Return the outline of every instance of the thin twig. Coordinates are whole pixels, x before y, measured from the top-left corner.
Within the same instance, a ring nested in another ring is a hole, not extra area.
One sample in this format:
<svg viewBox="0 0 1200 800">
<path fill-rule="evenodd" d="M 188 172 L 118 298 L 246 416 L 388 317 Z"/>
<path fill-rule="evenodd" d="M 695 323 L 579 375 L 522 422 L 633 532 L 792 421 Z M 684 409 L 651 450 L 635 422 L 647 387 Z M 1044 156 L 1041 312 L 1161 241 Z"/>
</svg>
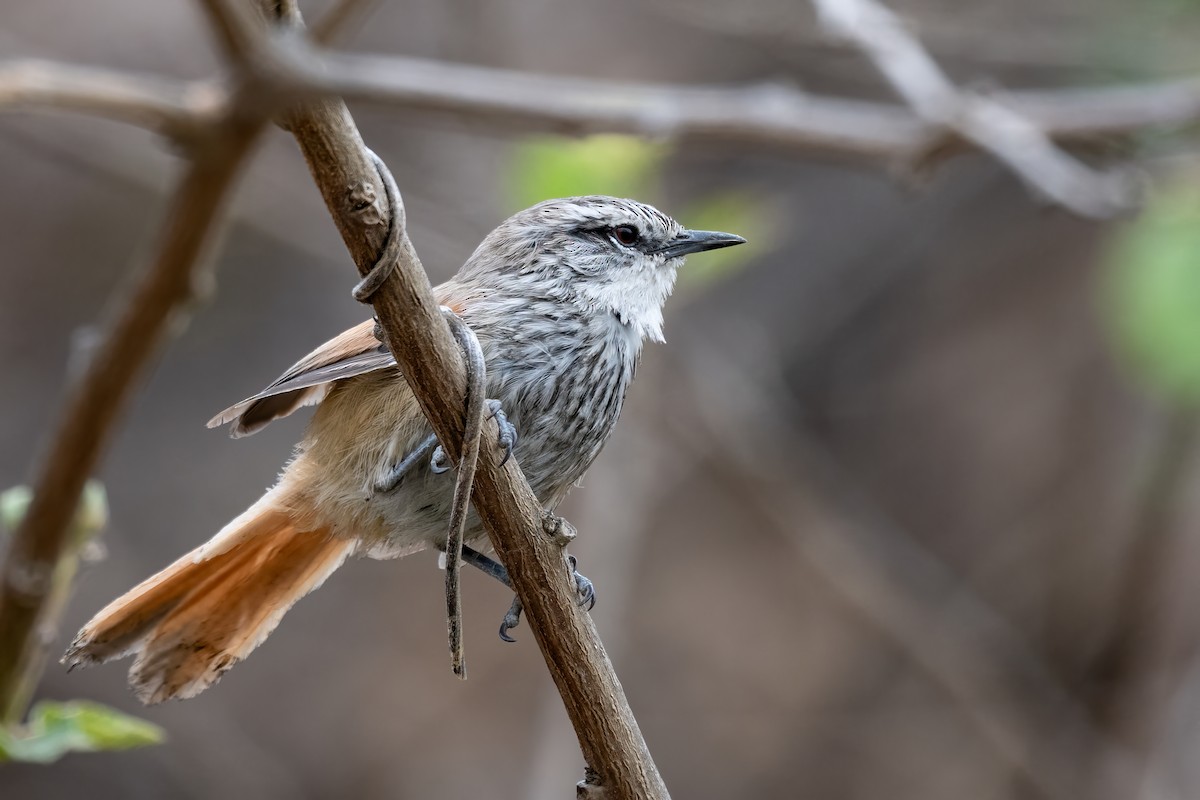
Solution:
<svg viewBox="0 0 1200 800">
<path fill-rule="evenodd" d="M 18 671 L 17 683 L 3 699 L 4 705 L 0 709 L 0 726 L 19 724 L 23 721 L 47 663 L 50 649 L 58 634 L 58 627 L 74 586 L 76 575 L 82 565 L 103 557 L 104 547 L 96 538 L 107 524 L 108 514 L 105 493 L 100 482 L 89 481 L 81 494 L 78 511 L 70 525 L 64 546 L 50 578 L 50 586 L 42 603 L 34 634 L 35 640 L 25 654 L 25 660 Z M 11 520 L 0 520 L 0 530 L 17 527 L 27 509 L 33 493 L 23 485 L 0 494 L 0 506 L 8 496 L 10 504 L 4 511 L 17 511 L 17 516 Z M 16 498 L 17 504 L 12 504 L 12 498 Z"/>
<path fill-rule="evenodd" d="M 83 66 L 37 59 L 17 59 L 0 62 L 0 108 L 71 110 L 129 123 L 153 130 L 171 139 L 186 143 L 193 140 L 219 120 L 226 108 L 228 96 L 224 88 L 217 84 L 208 82 L 187 82 L 93 66 Z"/>
<path fill-rule="evenodd" d="M 460 580 L 465 525 L 480 452 L 480 436 L 484 419 L 487 369 L 482 349 L 473 331 L 453 311 L 445 310 L 445 317 L 467 360 L 468 368 L 468 382 L 465 401 L 465 428 L 461 459 L 458 464 L 446 545 L 446 571 L 445 582 L 449 639 L 453 673 L 460 678 L 467 678 L 462 633 L 462 613 Z"/>
<path fill-rule="evenodd" d="M 310 36 L 313 42 L 320 45 L 329 45 L 346 32 L 349 27 L 363 18 L 376 2 L 376 0 L 338 0 L 333 6 L 310 27 Z"/>
<path fill-rule="evenodd" d="M 210 26 L 218 43 L 227 59 L 235 65 L 245 67 L 254 58 L 264 56 L 263 31 L 262 27 L 253 17 L 253 11 L 251 7 L 237 0 L 198 0 L 208 19 Z"/>
<path fill-rule="evenodd" d="M 135 382 L 164 337 L 174 312 L 191 298 L 193 271 L 210 240 L 231 184 L 262 125 L 256 122 L 230 121 L 212 131 L 212 136 L 195 151 L 167 212 L 154 259 L 140 283 L 123 303 L 117 319 L 94 354 L 82 381 L 72 391 L 35 482 L 34 498 L 9 546 L 0 583 L 0 702 L 6 708 L 20 683 L 21 672 L 38 646 L 36 628 L 52 585 L 51 577 L 67 543 L 69 527 L 82 489 L 110 435 Z"/>
<path fill-rule="evenodd" d="M 851 42 L 858 46 L 921 119 L 955 133 L 989 153 L 1020 176 L 1031 187 L 1051 200 L 1087 217 L 1104 217 L 1131 207 L 1137 201 L 1133 182 L 1128 175 L 1099 173 L 1054 146 L 1050 138 L 1034 122 L 1012 106 L 989 96 L 963 91 L 956 87 L 893 11 L 872 0 L 813 0 L 822 23 L 831 35 Z"/>
</svg>

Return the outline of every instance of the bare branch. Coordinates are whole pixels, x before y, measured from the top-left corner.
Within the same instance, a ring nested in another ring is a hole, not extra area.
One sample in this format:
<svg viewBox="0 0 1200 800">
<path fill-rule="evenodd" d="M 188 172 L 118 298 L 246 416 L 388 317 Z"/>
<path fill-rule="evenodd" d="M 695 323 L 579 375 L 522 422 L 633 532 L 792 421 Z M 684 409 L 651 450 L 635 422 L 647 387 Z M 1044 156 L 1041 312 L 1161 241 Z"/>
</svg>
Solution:
<svg viewBox="0 0 1200 800">
<path fill-rule="evenodd" d="M 301 59 L 293 51 L 303 46 L 294 41 L 259 79 L 268 82 L 283 83 L 289 97 L 331 94 L 433 114 L 476 120 L 520 131 L 551 131 L 564 134 L 621 133 L 684 140 L 725 140 L 810 155 L 905 165 L 922 161 L 956 135 L 941 123 L 918 118 L 910 109 L 896 105 L 812 95 L 789 85 L 693 86 L 641 84 L 544 75 L 411 58 L 309 53 Z M 185 141 L 227 102 L 227 93 L 219 84 L 179 82 L 100 68 L 22 60 L 0 64 L 0 108 L 52 108 L 85 112 L 144 126 Z M 1067 146 L 1134 134 L 1145 129 L 1175 128 L 1200 122 L 1200 79 L 1137 86 L 1008 92 L 1002 103 L 1047 136 Z"/>
<path fill-rule="evenodd" d="M 259 40 L 263 38 L 261 25 L 256 24 L 251 8 L 235 0 L 199 0 L 200 5 L 208 18 L 216 39 L 228 59 L 235 64 L 245 66 L 250 59 L 261 54 L 263 49 Z"/>
<path fill-rule="evenodd" d="M 205 82 L 184 82 L 91 66 L 87 67 L 35 59 L 19 59 L 0 63 L 0 108 L 69 110 L 86 113 L 151 129 L 169 138 L 185 142 L 193 140 L 217 121 L 227 105 L 227 93 L 219 85 Z"/>
<path fill-rule="evenodd" d="M 921 119 L 954 132 L 988 152 L 1019 175 L 1032 189 L 1084 216 L 1105 217 L 1130 207 L 1137 201 L 1133 182 L 1127 175 L 1099 173 L 1058 149 L 1037 125 L 1014 108 L 994 98 L 959 90 L 891 10 L 871 0 L 812 0 L 829 34 L 854 43 L 862 50 Z"/>
<path fill-rule="evenodd" d="M 953 92 L 954 105 L 934 116 L 923 104 L 918 115 L 909 109 L 889 104 L 813 95 L 789 85 L 689 86 L 603 81 L 470 66 L 413 58 L 332 54 L 298 63 L 298 87 L 318 88 L 344 97 L 474 120 L 481 118 L 501 127 L 576 135 L 613 132 L 674 139 L 718 139 L 833 157 L 915 164 L 957 138 L 994 155 L 1044 195 L 1083 215 L 1104 216 L 1127 208 L 1135 196 L 1127 175 L 1098 173 L 1050 144 L 1052 139 L 1068 145 L 1133 134 L 1144 129 L 1193 125 L 1200 121 L 1200 79 L 1139 86 L 1007 92 L 1002 99 Z"/>
<path fill-rule="evenodd" d="M 310 29 L 310 36 L 313 42 L 322 45 L 330 44 L 346 32 L 349 27 L 362 19 L 375 4 L 377 0 L 337 0 L 333 7 L 328 10 Z"/>
<path fill-rule="evenodd" d="M 754 144 L 875 159 L 914 157 L 928 142 L 929 127 L 898 106 L 813 96 L 783 84 L 718 87 L 639 84 L 554 76 L 409 58 L 333 54 L 306 67 L 305 81 L 349 99 L 366 100 L 436 113 L 484 119 L 496 125 L 573 135 L 610 132 L 665 138 L 729 139 Z"/>
<path fill-rule="evenodd" d="M 67 543 L 68 531 L 84 483 L 95 465 L 133 385 L 163 338 L 174 312 L 191 297 L 193 273 L 221 211 L 231 183 L 262 125 L 242 122 L 226 124 L 195 153 L 169 207 L 153 262 L 135 290 L 129 295 L 78 385 L 74 387 L 36 480 L 33 500 L 9 546 L 0 583 L 0 703 L 10 718 L 18 714 L 9 701 L 16 696 L 23 667 L 31 662 L 40 645 L 35 629 L 52 588 L 52 575 Z"/>
<path fill-rule="evenodd" d="M 1060 142 L 1080 141 L 1108 136 L 1129 135 L 1151 128 L 1171 128 L 1195 125 L 1200 119 L 1200 79 L 1191 78 L 1163 83 L 1088 89 L 1024 91 L 1007 93 L 1004 100 L 1021 114 L 1032 121 L 1045 133 Z"/>
</svg>

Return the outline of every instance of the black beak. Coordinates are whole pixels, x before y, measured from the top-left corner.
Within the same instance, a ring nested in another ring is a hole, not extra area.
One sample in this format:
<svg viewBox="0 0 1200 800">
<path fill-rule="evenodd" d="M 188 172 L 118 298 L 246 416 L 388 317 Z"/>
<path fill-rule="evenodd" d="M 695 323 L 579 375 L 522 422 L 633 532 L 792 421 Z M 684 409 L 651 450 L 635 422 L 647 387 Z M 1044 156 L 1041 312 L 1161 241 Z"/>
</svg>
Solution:
<svg viewBox="0 0 1200 800">
<path fill-rule="evenodd" d="M 694 253 L 742 244 L 746 242 L 744 238 L 735 234 L 713 231 L 688 230 L 673 239 L 658 252 L 668 258 L 675 258 Z"/>
</svg>

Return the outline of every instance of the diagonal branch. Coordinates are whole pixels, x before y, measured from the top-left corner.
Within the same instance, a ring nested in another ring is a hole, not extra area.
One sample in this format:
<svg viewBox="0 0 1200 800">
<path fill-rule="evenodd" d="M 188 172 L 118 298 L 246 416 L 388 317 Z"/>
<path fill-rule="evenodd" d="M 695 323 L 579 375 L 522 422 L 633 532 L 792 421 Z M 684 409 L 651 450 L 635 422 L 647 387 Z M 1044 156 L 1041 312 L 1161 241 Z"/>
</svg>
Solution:
<svg viewBox="0 0 1200 800">
<path fill-rule="evenodd" d="M 316 44 L 327 45 L 331 43 L 367 15 L 377 0 L 336 0 L 333 6 L 324 13 L 310 29 L 310 37 Z"/>
<path fill-rule="evenodd" d="M 169 207 L 153 261 L 133 292 L 127 297 L 78 385 L 73 388 L 43 463 L 34 482 L 35 495 L 11 541 L 0 578 L 0 713 L 5 721 L 19 718 L 25 709 L 16 707 L 21 674 L 42 645 L 36 630 L 51 588 L 51 576 L 68 539 L 68 530 L 84 483 L 96 464 L 136 380 L 166 334 L 172 315 L 192 296 L 193 272 L 211 238 L 232 182 L 263 124 L 229 121 L 215 128 L 206 142 L 198 146 Z"/>
<path fill-rule="evenodd" d="M 1051 200 L 1087 217 L 1103 217 L 1131 207 L 1137 201 L 1133 183 L 1128 175 L 1099 173 L 1056 147 L 1036 123 L 1000 100 L 958 89 L 894 12 L 872 0 L 812 0 L 828 33 L 857 45 L 922 120 L 962 136 L 1010 168 L 1031 187 Z"/>
<path fill-rule="evenodd" d="M 477 510 L 527 612 L 530 626 L 578 735 L 585 760 L 592 771 L 587 782 L 610 798 L 664 798 L 669 797 L 592 621 L 578 606 L 563 550 L 543 528 L 543 510 L 514 460 L 502 464 L 494 449 L 486 448 L 480 458 L 473 496 Z M 386 341 L 438 437 L 454 463 L 460 462 L 465 423 L 461 413 L 467 382 L 460 352 L 433 298 L 429 281 L 405 232 L 403 208 L 398 194 L 389 208 L 389 193 L 344 104 L 338 100 L 316 103 L 296 111 L 285 121 L 301 148 L 328 207 L 364 279 L 372 273 L 389 233 L 402 236 L 395 264 L 379 264 L 388 276 L 370 297 Z M 293 3 L 283 2 L 279 7 L 283 24 L 298 30 L 303 24 Z M 484 436 L 499 436 L 494 418 Z"/>
</svg>

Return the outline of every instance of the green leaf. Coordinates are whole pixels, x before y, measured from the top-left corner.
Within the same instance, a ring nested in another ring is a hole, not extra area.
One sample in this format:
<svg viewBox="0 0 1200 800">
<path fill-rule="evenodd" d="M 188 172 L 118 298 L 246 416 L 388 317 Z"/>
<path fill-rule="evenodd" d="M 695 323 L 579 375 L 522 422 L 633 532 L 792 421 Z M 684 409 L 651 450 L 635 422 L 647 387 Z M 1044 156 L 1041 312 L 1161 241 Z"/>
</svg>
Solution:
<svg viewBox="0 0 1200 800">
<path fill-rule="evenodd" d="M 598 135 L 576 140 L 553 137 L 534 137 L 518 145 L 511 164 L 511 193 L 516 207 L 525 208 L 547 199 L 592 194 L 605 194 L 619 197 L 644 198 L 654 195 L 663 159 L 668 151 L 665 145 L 652 143 L 633 137 L 618 135 Z"/>
<path fill-rule="evenodd" d="M 164 730 L 151 723 L 98 704 L 83 701 L 57 702 L 43 701 L 34 706 L 25 725 L 12 729 L 0 728 L 0 761 L 8 760 L 47 764 L 55 761 L 69 752 L 114 751 L 160 743 L 164 738 Z"/>
<path fill-rule="evenodd" d="M 1176 185 L 1165 187 L 1139 219 L 1122 229 L 1107 254 L 1106 309 L 1119 351 L 1150 388 L 1174 401 L 1192 405 L 1200 405 L 1200 190 L 1193 176 L 1186 176 Z"/>
</svg>

